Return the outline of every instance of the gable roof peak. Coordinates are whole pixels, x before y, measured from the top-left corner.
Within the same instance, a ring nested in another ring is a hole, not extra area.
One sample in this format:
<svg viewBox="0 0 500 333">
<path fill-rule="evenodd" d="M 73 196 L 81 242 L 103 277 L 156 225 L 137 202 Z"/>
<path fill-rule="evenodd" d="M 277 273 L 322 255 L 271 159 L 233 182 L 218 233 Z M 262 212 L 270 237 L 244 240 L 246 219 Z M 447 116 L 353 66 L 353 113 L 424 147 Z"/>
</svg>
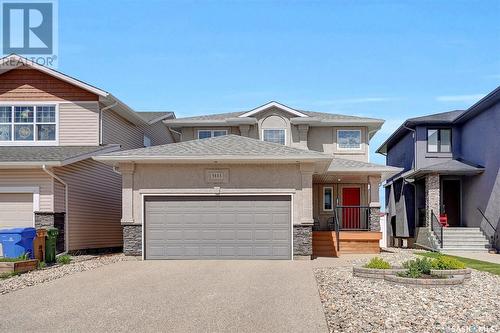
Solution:
<svg viewBox="0 0 500 333">
<path fill-rule="evenodd" d="M 248 117 L 268 109 L 274 107 L 275 107 L 282 110 L 292 114 L 298 117 L 310 117 L 304 113 L 300 111 L 287 106 L 281 103 L 275 101 L 271 101 L 267 103 L 249 111 L 242 114 L 237 117 L 241 118 Z"/>
</svg>

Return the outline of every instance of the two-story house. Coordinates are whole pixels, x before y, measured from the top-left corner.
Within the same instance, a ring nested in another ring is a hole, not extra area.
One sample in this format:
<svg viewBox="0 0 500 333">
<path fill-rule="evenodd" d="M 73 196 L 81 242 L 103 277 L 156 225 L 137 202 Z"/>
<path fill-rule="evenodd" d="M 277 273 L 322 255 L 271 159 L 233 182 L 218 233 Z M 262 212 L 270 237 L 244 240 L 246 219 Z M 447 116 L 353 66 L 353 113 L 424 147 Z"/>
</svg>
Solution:
<svg viewBox="0 0 500 333">
<path fill-rule="evenodd" d="M 270 102 L 253 110 L 175 119 L 169 119 L 164 121 L 180 142 L 164 145 L 100 155 L 94 159 L 113 165 L 123 176 L 123 199 L 124 253 L 142 255 L 147 259 L 213 258 L 244 259 L 287 259 L 300 256 L 335 256 L 340 252 L 379 252 L 380 220 L 379 185 L 382 179 L 401 169 L 369 163 L 369 141 L 381 127 L 383 120 L 298 110 L 276 102 Z"/>
<path fill-rule="evenodd" d="M 500 215 L 500 156 L 497 145 L 500 137 L 500 87 L 466 110 L 459 110 L 408 119 L 381 145 L 377 152 L 386 155 L 386 165 L 400 167 L 405 170 L 385 183 L 388 219 L 390 228 L 389 233 L 396 245 L 401 245 L 403 239 L 420 247 L 446 251 L 486 251 L 492 245 L 499 248 L 498 238 Z"/>
<path fill-rule="evenodd" d="M 58 251 L 116 247 L 122 247 L 121 206 L 121 177 L 112 167 L 91 159 L 94 155 L 124 149 L 129 149 L 172 142 L 172 135 L 162 121 L 174 116 L 168 112 L 136 112 L 109 93 L 49 68 L 44 67 L 16 55 L 11 55 L 0 60 L 0 228 L 56 226 L 59 230 Z"/>
</svg>

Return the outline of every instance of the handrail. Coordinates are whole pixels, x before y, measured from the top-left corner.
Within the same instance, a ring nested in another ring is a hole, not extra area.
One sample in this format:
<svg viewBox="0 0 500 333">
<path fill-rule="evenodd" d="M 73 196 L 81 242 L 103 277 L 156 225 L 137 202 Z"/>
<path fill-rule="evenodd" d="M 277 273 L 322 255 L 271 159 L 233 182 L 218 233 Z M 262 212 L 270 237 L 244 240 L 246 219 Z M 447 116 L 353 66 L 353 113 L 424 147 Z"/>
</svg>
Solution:
<svg viewBox="0 0 500 333">
<path fill-rule="evenodd" d="M 340 230 L 353 230 L 360 231 L 362 230 L 367 231 L 371 230 L 371 221 L 370 217 L 372 208 L 370 206 L 366 206 L 338 205 L 335 209 L 335 213 L 337 222 Z"/>
<path fill-rule="evenodd" d="M 496 228 L 494 227 L 493 226 L 486 216 L 485 215 L 478 206 L 477 209 L 483 217 L 488 223 L 494 231 L 495 232 L 496 232 Z"/>
<path fill-rule="evenodd" d="M 440 248 L 443 248 L 443 227 L 434 213 L 432 209 L 431 212 L 431 229 L 434 233 L 436 237 L 437 237 L 440 244 Z"/>
<path fill-rule="evenodd" d="M 334 227 L 336 236 L 337 254 L 339 253 L 340 249 L 340 243 L 339 238 L 340 228 L 338 220 L 337 210 L 335 208 L 334 213 Z"/>
</svg>

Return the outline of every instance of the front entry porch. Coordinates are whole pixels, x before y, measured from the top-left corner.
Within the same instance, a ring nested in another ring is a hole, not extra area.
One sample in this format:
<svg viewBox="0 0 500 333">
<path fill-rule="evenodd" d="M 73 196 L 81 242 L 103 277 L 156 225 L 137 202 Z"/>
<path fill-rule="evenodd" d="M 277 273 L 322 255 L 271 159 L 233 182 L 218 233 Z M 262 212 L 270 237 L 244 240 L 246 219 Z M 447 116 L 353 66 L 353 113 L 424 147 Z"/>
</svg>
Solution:
<svg viewBox="0 0 500 333">
<path fill-rule="evenodd" d="M 313 207 L 314 223 L 312 237 L 312 247 L 313 257 L 337 257 L 343 254 L 360 253 L 371 254 L 380 252 L 380 240 L 382 236 L 380 229 L 380 209 L 378 197 L 378 189 L 380 181 L 380 176 L 362 175 L 328 174 L 324 175 L 316 175 L 313 179 Z"/>
</svg>

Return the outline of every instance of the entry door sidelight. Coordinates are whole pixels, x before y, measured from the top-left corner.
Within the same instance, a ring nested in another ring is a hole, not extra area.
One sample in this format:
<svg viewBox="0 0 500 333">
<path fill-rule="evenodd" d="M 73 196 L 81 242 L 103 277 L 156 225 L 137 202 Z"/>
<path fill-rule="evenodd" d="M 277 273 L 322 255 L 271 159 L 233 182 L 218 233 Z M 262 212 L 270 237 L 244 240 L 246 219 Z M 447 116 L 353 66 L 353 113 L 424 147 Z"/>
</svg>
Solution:
<svg viewBox="0 0 500 333">
<path fill-rule="evenodd" d="M 360 187 L 344 187 L 342 190 L 342 229 L 360 229 Z"/>
</svg>

